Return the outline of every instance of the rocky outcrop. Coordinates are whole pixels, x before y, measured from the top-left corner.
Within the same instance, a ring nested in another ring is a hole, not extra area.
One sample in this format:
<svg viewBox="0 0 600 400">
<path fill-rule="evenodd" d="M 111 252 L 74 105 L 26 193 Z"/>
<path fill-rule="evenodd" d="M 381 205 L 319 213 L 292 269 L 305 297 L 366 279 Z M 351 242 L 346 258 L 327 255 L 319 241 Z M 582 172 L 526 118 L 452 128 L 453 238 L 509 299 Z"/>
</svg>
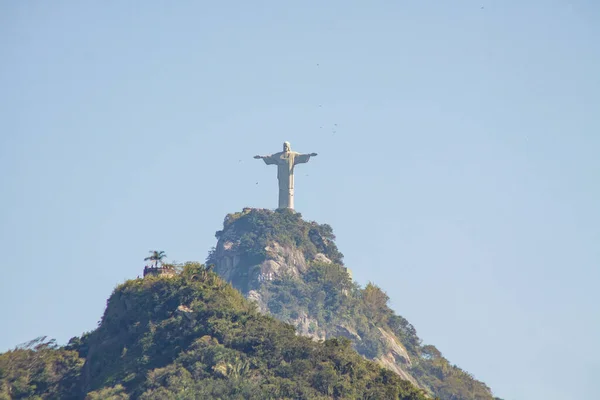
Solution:
<svg viewBox="0 0 600 400">
<path fill-rule="evenodd" d="M 238 273 L 238 267 L 241 259 L 240 256 L 236 250 L 237 245 L 240 244 L 230 241 L 218 241 L 215 253 L 215 262 L 216 260 L 215 270 L 221 277 L 230 282 L 234 276 L 234 275 Z"/>
<path fill-rule="evenodd" d="M 328 332 L 327 333 L 327 338 L 338 337 L 345 337 L 349 339 L 354 342 L 363 340 L 362 339 L 359 334 L 352 328 L 348 326 L 342 324 L 340 325 L 336 325 L 334 329 Z"/>
<path fill-rule="evenodd" d="M 417 381 L 408 372 L 403 369 L 395 362 L 395 358 L 392 353 L 387 353 L 375 359 L 375 361 L 384 367 L 394 372 L 404 379 L 409 381 L 416 386 L 420 387 Z"/>
<path fill-rule="evenodd" d="M 319 253 L 315 256 L 314 261 L 316 262 L 328 264 L 330 264 L 333 262 L 323 254 L 321 253 Z"/>
<path fill-rule="evenodd" d="M 418 387 L 419 385 L 416 380 L 408 371 L 412 364 L 410 357 L 405 347 L 399 342 L 394 334 L 386 331 L 382 328 L 378 328 L 381 334 L 387 350 L 383 355 L 375 359 L 378 363 L 396 373 L 404 379 L 409 381 Z"/>
<path fill-rule="evenodd" d="M 269 313 L 268 305 L 264 301 L 260 288 L 263 283 L 284 278 L 298 278 L 308 270 L 309 264 L 301 251 L 290 246 L 283 246 L 276 242 L 272 242 L 265 248 L 267 256 L 263 262 L 255 265 L 243 265 L 245 256 L 237 251 L 238 244 L 230 241 L 224 241 L 217 246 L 215 259 L 216 263 L 215 268 L 216 272 L 239 288 L 245 284 L 250 289 L 245 292 L 246 297 L 257 304 L 259 310 L 263 313 Z M 386 350 L 384 354 L 374 360 L 407 380 L 418 386 L 417 382 L 408 371 L 412 364 L 408 352 L 392 333 L 379 328 Z M 309 337 L 315 340 L 323 340 L 335 337 L 346 337 L 355 343 L 362 340 L 359 334 L 349 326 L 341 324 L 331 328 L 320 327 L 317 320 L 302 312 L 298 317 L 285 321 L 296 327 L 298 334 Z M 311 261 L 329 264 L 333 262 L 319 252 Z M 246 278 L 245 283 L 239 281 Z"/>
<path fill-rule="evenodd" d="M 306 313 L 301 313 L 297 318 L 286 321 L 296 327 L 297 334 L 304 336 L 310 337 L 315 340 L 325 340 L 327 337 L 326 332 L 320 329 L 318 322 L 314 319 L 309 317 Z"/>
<path fill-rule="evenodd" d="M 217 273 L 245 294 L 248 299 L 256 303 L 259 310 L 263 313 L 269 314 L 270 294 L 267 283 L 284 279 L 302 279 L 312 264 L 335 264 L 346 271 L 352 280 L 351 271 L 342 264 L 339 258 L 331 258 L 315 249 L 336 257 L 336 252 L 328 252 L 328 248 L 334 248 L 335 244 L 320 233 L 317 225 L 313 223 L 306 229 L 308 239 L 314 246 L 313 251 L 306 251 L 306 241 L 303 248 L 289 243 L 289 235 L 287 241 L 274 239 L 259 241 L 263 237 L 254 232 L 261 232 L 257 227 L 245 222 L 244 218 L 252 214 L 253 210 L 245 209 L 240 215 L 228 217 L 224 226 L 224 230 L 217 233 L 218 243 L 210 258 Z M 356 346 L 364 340 L 350 321 L 330 323 L 321 320 L 321 325 L 316 315 L 312 315 L 306 307 L 304 310 L 283 316 L 284 321 L 296 327 L 297 334 L 309 337 L 315 340 L 322 340 L 338 337 L 348 338 Z M 408 372 L 412 365 L 410 357 L 406 349 L 392 333 L 380 328 L 373 327 L 381 337 L 380 342 L 384 344 L 383 354 L 373 360 L 418 386 L 414 377 Z M 248 242 L 263 244 L 248 251 Z M 348 296 L 348 288 L 343 288 L 340 293 Z M 235 223 L 235 218 L 243 223 Z M 298 224 L 306 223 L 299 220 Z"/>
<path fill-rule="evenodd" d="M 287 246 L 285 247 L 276 242 L 271 242 L 265 249 L 267 252 L 267 259 L 260 266 L 260 271 L 263 277 L 268 276 L 272 279 L 286 277 L 294 277 L 296 278 L 307 271 L 308 265 L 304 256 L 300 250 Z"/>
<path fill-rule="evenodd" d="M 250 290 L 247 295 L 247 299 L 257 304 L 259 311 L 263 313 L 268 313 L 268 308 L 266 304 L 264 302 L 262 296 L 258 291 L 254 290 Z"/>
<path fill-rule="evenodd" d="M 410 357 L 405 347 L 399 342 L 394 334 L 386 331 L 380 327 L 378 328 L 389 350 L 389 354 L 393 356 L 397 363 L 410 367 L 412 366 L 412 361 L 411 363 Z"/>
<path fill-rule="evenodd" d="M 258 288 L 262 282 L 285 278 L 298 278 L 308 270 L 309 264 L 301 251 L 290 246 L 283 246 L 277 242 L 272 242 L 265 247 L 266 259 L 258 264 L 247 264 L 244 255 L 239 252 L 239 244 L 231 241 L 218 242 L 215 252 L 215 271 L 226 280 L 233 283 L 237 287 L 248 287 L 244 292 L 248 295 L 252 288 Z M 319 253 L 315 255 L 314 261 L 329 263 L 333 262 L 324 255 Z"/>
<path fill-rule="evenodd" d="M 176 314 L 179 315 L 183 316 L 185 320 L 186 320 L 189 327 L 193 327 L 196 323 L 196 318 L 197 314 L 193 310 L 188 307 L 184 305 L 179 305 L 177 309 L 176 310 Z"/>
</svg>

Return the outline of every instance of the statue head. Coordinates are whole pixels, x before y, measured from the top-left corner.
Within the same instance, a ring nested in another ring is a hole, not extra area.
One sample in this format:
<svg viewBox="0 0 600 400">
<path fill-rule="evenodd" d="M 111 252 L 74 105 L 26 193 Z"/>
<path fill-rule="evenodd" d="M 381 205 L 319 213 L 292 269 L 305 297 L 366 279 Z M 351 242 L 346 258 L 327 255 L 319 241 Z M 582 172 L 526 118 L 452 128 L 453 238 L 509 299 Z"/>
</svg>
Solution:
<svg viewBox="0 0 600 400">
<path fill-rule="evenodd" d="M 291 151 L 291 147 L 290 143 L 286 141 L 286 142 L 283 143 L 283 151 L 285 152 L 289 152 Z"/>
</svg>

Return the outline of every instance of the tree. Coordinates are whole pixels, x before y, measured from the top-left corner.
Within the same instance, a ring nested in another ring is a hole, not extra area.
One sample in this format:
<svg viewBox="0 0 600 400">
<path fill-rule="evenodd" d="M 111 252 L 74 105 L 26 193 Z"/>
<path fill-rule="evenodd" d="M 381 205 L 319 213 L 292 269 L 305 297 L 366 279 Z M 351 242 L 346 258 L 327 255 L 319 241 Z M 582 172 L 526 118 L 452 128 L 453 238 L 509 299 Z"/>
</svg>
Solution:
<svg viewBox="0 0 600 400">
<path fill-rule="evenodd" d="M 387 320 L 389 316 L 392 312 L 387 305 L 389 298 L 386 293 L 373 283 L 369 282 L 366 287 L 362 291 L 362 298 L 365 309 L 366 316 L 375 322 L 379 323 Z"/>
<path fill-rule="evenodd" d="M 152 250 L 148 252 L 152 253 L 151 254 L 150 256 L 145 258 L 144 261 L 149 261 L 153 262 L 155 268 L 156 267 L 157 267 L 159 263 L 162 265 L 162 259 L 167 257 L 164 251 L 160 251 Z"/>
</svg>

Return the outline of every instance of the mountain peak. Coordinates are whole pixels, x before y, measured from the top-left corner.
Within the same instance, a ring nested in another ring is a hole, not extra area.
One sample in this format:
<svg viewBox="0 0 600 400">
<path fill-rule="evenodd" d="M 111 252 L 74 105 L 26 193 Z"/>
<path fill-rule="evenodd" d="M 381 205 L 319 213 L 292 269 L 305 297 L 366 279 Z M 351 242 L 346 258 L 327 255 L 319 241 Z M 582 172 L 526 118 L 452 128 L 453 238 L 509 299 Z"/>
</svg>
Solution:
<svg viewBox="0 0 600 400">
<path fill-rule="evenodd" d="M 433 345 L 423 346 L 413 326 L 388 307 L 389 296 L 371 282 L 363 288 L 353 281 L 350 269 L 343 264 L 343 255 L 336 247 L 332 226 L 303 220 L 301 214 L 290 210 L 270 210 L 245 208 L 242 212 L 226 215 L 222 229 L 216 233 L 217 245 L 210 253 L 207 262 L 214 265 L 216 272 L 258 305 L 260 311 L 295 326 L 297 333 L 319 341 L 344 336 L 361 355 L 376 362 L 426 391 L 432 396 L 438 396 L 442 399 L 469 398 L 480 400 L 493 400 L 490 388 L 459 368 L 450 364 Z"/>
<path fill-rule="evenodd" d="M 372 282 L 363 287 L 354 282 L 336 245 L 332 227 L 303 220 L 301 214 L 288 209 L 272 210 L 246 208 L 240 212 L 226 215 L 222 230 L 217 232 L 217 245 L 209 254 L 206 266 L 193 262 L 177 265 L 163 265 L 147 271 L 144 277 L 127 281 L 117 287 L 107 301 L 107 307 L 97 329 L 72 339 L 63 347 L 41 339 L 0 355 L 0 398 L 26 398 L 87 400 L 104 399 L 222 398 L 235 399 L 326 399 L 359 398 L 421 400 L 426 398 L 492 400 L 491 389 L 451 363 L 434 346 L 422 344 L 411 324 L 388 307 L 388 295 Z"/>
<path fill-rule="evenodd" d="M 241 213 L 228 214 L 225 218 L 222 230 L 216 232 L 217 244 L 207 259 L 207 264 L 214 264 L 217 273 L 245 294 L 260 287 L 263 282 L 286 277 L 298 278 L 306 273 L 311 263 L 335 263 L 343 268 L 343 256 L 337 248 L 332 228 L 328 225 L 304 221 L 301 214 L 289 209 L 270 210 L 245 208 Z"/>
</svg>

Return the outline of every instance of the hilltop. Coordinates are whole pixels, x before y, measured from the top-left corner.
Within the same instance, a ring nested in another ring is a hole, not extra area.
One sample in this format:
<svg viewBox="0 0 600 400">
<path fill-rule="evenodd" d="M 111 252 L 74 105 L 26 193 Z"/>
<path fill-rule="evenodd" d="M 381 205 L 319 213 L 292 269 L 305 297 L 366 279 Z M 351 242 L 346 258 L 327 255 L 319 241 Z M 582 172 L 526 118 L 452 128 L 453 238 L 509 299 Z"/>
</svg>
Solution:
<svg viewBox="0 0 600 400">
<path fill-rule="evenodd" d="M 207 263 L 214 264 L 216 272 L 256 303 L 261 311 L 295 326 L 299 334 L 321 340 L 337 337 L 346 337 L 358 353 L 392 371 L 397 375 L 443 400 L 458 399 L 494 400 L 490 387 L 476 379 L 469 373 L 450 363 L 435 346 L 423 344 L 415 329 L 407 320 L 388 307 L 389 296 L 372 282 L 362 288 L 352 280 L 351 270 L 343 264 L 343 255 L 337 248 L 332 228 L 328 225 L 303 220 L 300 213 L 284 209 L 276 211 L 246 208 L 242 212 L 226 215 L 222 230 L 216 232 L 217 244 L 208 256 Z"/>
<path fill-rule="evenodd" d="M 425 400 L 421 391 L 394 374 L 359 356 L 345 339 L 335 339 L 319 342 L 295 334 L 294 327 L 258 312 L 255 304 L 247 300 L 230 285 L 198 263 L 188 263 L 172 276 L 149 276 L 142 279 L 130 280 L 118 286 L 108 300 L 105 312 L 97 329 L 80 337 L 74 337 L 64 348 L 42 338 L 22 347 L 0 355 L 0 399 L 297 399 L 330 399 L 337 398 Z"/>
<path fill-rule="evenodd" d="M 194 262 L 169 266 L 167 274 L 151 274 L 119 284 L 107 301 L 106 309 L 97 329 L 74 338 L 64 347 L 42 337 L 0 355 L 0 399 L 249 399 L 390 399 L 493 400 L 491 389 L 467 372 L 451 364 L 434 345 L 424 345 L 409 322 L 389 308 L 387 295 L 372 282 L 362 287 L 352 280 L 351 270 L 344 265 L 343 255 L 337 248 L 332 227 L 303 220 L 301 214 L 288 210 L 248 209 L 227 215 L 222 229 L 216 233 L 217 243 L 208 255 L 206 265 Z"/>
</svg>

